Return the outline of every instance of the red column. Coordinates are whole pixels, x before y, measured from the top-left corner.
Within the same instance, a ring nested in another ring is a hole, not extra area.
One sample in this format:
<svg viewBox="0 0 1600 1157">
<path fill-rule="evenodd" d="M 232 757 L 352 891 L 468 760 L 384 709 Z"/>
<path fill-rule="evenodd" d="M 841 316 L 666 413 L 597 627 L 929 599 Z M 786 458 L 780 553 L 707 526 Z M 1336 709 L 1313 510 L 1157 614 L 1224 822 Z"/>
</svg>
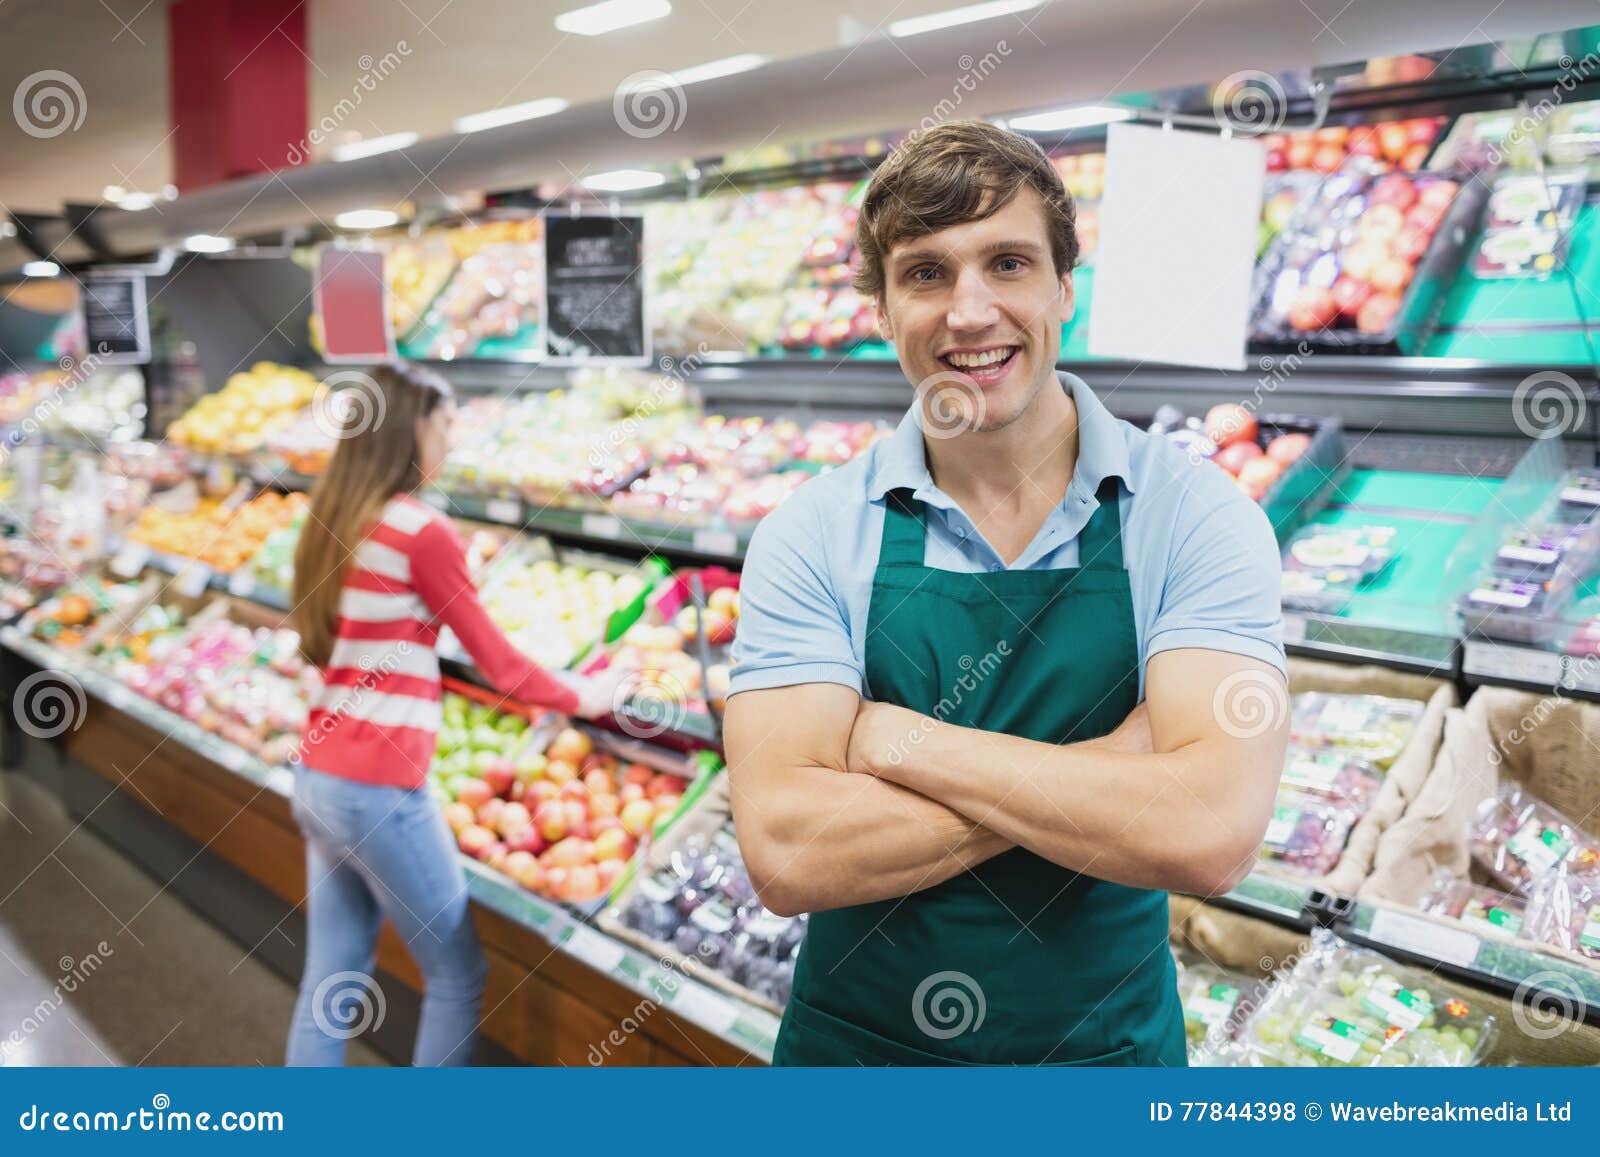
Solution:
<svg viewBox="0 0 1600 1157">
<path fill-rule="evenodd" d="M 175 183 L 183 192 L 235 178 L 290 166 L 303 158 L 308 106 L 306 0 L 178 0 L 170 6 L 170 74 Z"/>
</svg>

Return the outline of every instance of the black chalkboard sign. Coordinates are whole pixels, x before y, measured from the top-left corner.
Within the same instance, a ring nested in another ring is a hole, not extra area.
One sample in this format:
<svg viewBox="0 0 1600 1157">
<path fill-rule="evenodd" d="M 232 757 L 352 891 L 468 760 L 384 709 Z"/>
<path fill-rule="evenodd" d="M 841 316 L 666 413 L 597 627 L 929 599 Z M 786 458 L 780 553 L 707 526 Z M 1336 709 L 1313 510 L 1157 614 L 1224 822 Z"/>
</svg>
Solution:
<svg viewBox="0 0 1600 1157">
<path fill-rule="evenodd" d="M 545 217 L 546 286 L 548 347 L 551 358 L 581 360 L 603 358 L 645 361 L 650 355 L 645 304 L 645 271 L 643 265 L 643 218 L 638 216 L 575 216 L 550 214 Z"/>
<path fill-rule="evenodd" d="M 150 362 L 150 339 L 147 308 L 146 276 L 143 272 L 96 271 L 91 272 L 82 282 L 81 304 L 83 312 L 87 352 L 105 363 L 144 364 Z"/>
</svg>

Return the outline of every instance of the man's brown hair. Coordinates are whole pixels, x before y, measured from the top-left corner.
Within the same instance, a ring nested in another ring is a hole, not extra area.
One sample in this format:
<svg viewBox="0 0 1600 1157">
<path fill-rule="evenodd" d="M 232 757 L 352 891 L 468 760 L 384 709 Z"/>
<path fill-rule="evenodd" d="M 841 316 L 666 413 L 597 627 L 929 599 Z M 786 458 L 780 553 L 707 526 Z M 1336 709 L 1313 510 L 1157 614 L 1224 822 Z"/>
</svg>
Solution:
<svg viewBox="0 0 1600 1157">
<path fill-rule="evenodd" d="M 1076 263 L 1078 255 L 1074 204 L 1060 177 L 1041 148 L 1034 141 L 981 120 L 960 120 L 938 125 L 905 142 L 891 153 L 874 175 L 861 209 L 857 227 L 857 244 L 864 259 L 853 281 L 859 292 L 881 299 L 885 285 L 885 259 L 896 244 L 987 217 L 1009 204 L 1025 184 L 1032 187 L 1043 201 L 1053 260 L 1058 277 L 1066 274 Z"/>
</svg>

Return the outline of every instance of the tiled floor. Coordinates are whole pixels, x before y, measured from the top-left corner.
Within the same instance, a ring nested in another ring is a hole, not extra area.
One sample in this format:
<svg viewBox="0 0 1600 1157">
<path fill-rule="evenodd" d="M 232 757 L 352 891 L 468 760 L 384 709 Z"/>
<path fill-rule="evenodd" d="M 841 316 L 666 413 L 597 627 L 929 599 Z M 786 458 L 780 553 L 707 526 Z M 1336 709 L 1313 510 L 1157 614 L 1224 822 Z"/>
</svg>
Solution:
<svg viewBox="0 0 1600 1157">
<path fill-rule="evenodd" d="M 294 997 L 293 987 L 89 831 L 75 826 L 54 798 L 17 774 L 0 772 L 0 1065 L 280 1065 Z M 350 1043 L 351 1064 L 384 1064 L 381 1056 L 360 1041 Z"/>
</svg>

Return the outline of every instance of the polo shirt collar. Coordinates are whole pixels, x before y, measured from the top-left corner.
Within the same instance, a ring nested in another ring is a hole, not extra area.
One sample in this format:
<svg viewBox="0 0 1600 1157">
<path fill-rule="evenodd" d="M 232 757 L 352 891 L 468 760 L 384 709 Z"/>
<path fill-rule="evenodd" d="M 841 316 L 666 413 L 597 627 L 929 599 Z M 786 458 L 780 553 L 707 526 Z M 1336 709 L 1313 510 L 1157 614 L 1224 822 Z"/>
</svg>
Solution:
<svg viewBox="0 0 1600 1157">
<path fill-rule="evenodd" d="M 1084 381 L 1071 373 L 1058 373 L 1062 387 L 1072 395 L 1079 422 L 1079 456 L 1068 495 L 1078 492 L 1093 497 L 1106 477 L 1117 477 L 1131 494 L 1132 474 L 1127 442 L 1123 428 Z M 947 505 L 948 501 L 935 486 L 927 466 L 921 423 L 921 403 L 915 399 L 889 439 L 882 443 L 868 486 L 869 500 L 881 500 L 891 489 L 910 488 L 917 499 Z"/>
</svg>

